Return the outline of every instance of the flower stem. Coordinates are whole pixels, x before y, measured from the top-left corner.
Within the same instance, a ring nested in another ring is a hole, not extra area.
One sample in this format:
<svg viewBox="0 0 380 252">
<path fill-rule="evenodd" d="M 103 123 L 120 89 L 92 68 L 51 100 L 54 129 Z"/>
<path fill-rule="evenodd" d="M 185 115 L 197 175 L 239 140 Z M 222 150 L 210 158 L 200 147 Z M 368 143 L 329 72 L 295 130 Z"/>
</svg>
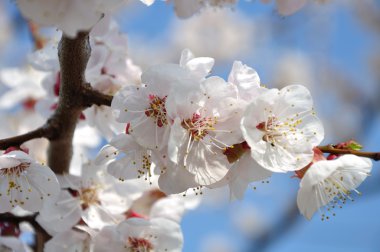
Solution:
<svg viewBox="0 0 380 252">
<path fill-rule="evenodd" d="M 342 149 L 334 148 L 334 146 L 332 145 L 327 145 L 325 146 L 318 146 L 316 147 L 324 153 L 326 153 L 340 155 L 347 154 L 351 154 L 362 157 L 366 157 L 374 160 L 375 161 L 379 161 L 380 159 L 380 152 L 365 152 L 352 150 L 346 149 Z"/>
</svg>

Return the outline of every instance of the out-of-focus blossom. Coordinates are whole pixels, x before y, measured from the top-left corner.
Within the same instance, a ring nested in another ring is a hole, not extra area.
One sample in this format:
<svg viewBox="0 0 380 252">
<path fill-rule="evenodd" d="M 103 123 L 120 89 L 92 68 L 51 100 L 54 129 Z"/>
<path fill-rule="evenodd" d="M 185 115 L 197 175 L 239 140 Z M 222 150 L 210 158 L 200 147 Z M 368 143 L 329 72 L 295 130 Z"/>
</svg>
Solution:
<svg viewBox="0 0 380 252">
<path fill-rule="evenodd" d="M 210 234 L 212 235 L 205 236 L 203 237 L 200 251 L 203 252 L 237 252 L 230 238 L 224 235 L 214 234 Z"/>
<path fill-rule="evenodd" d="M 287 16 L 291 15 L 295 13 L 301 9 L 309 2 L 311 2 L 312 1 L 304 0 L 276 0 L 276 6 L 277 10 L 280 15 Z M 320 3 L 324 3 L 331 0 L 314 0 L 315 2 Z M 260 0 L 265 3 L 271 2 L 271 0 Z"/>
<path fill-rule="evenodd" d="M 0 100 L 0 109 L 9 109 L 21 103 L 24 107 L 33 109 L 34 104 L 41 98 L 45 95 L 45 92 L 41 85 L 41 80 L 46 77 L 46 73 L 39 71 L 35 70 L 30 67 L 23 69 L 14 68 L 8 69 L 4 69 L 0 71 L 0 84 L 6 86 L 8 90 L 1 95 Z"/>
<path fill-rule="evenodd" d="M 0 236 L 0 251 L 9 252 L 30 252 L 33 250 L 30 248 L 24 243 L 19 239 L 15 237 L 8 237 Z"/>
<path fill-rule="evenodd" d="M 173 27 L 171 33 L 173 48 L 190 48 L 196 55 L 208 55 L 219 60 L 230 60 L 251 53 L 254 48 L 255 44 L 253 40 L 255 32 L 255 27 L 254 22 L 238 11 L 234 12 L 227 10 L 216 10 L 208 10 L 188 20 L 180 22 L 174 19 Z"/>
<path fill-rule="evenodd" d="M 91 238 L 87 233 L 71 230 L 70 230 L 63 232 L 59 233 L 52 238 L 47 242 L 45 243 L 44 250 L 46 252 L 71 252 L 86 251 L 90 251 L 91 242 Z"/>
<path fill-rule="evenodd" d="M 82 177 L 66 175 L 60 178 L 62 190 L 60 196 L 57 202 L 53 202 L 42 209 L 37 219 L 40 224 L 51 234 L 55 234 L 61 232 L 71 229 L 74 225 L 78 224 L 81 219 L 91 228 L 100 229 L 106 225 L 116 224 L 123 219 L 123 213 L 127 211 L 135 198 L 142 194 L 144 187 L 138 188 L 139 194 L 133 194 L 134 188 L 140 186 L 133 181 L 122 183 L 116 181 L 102 169 L 98 168 L 91 163 L 83 166 Z M 52 226 L 49 224 L 53 221 L 61 224 Z M 128 192 L 128 195 L 123 195 L 124 192 Z"/>
<path fill-rule="evenodd" d="M 315 72 L 312 70 L 315 69 L 311 63 L 310 59 L 305 55 L 300 52 L 288 52 L 281 56 L 278 60 L 274 68 L 273 81 L 273 85 L 279 88 L 285 87 L 286 85 L 293 84 L 301 84 L 301 83 L 311 90 L 313 90 L 313 86 L 315 85 Z"/>
<path fill-rule="evenodd" d="M 233 209 L 231 213 L 231 218 L 232 222 L 237 230 L 241 232 L 245 236 L 250 238 L 258 236 L 266 227 L 267 223 L 265 221 L 263 214 L 252 204 L 242 204 Z"/>
<path fill-rule="evenodd" d="M 49 1 L 51 0 L 17 0 L 17 3 L 22 13 L 26 18 L 30 19 L 40 25 L 57 27 L 63 31 L 67 36 L 74 37 L 76 36 L 78 32 L 91 29 L 102 17 L 103 15 L 111 12 L 116 8 L 123 4 L 125 0 L 114 0 L 110 1 L 102 0 L 78 1 L 72 0 L 61 1 L 57 0 Z M 142 2 L 148 3 L 149 1 L 146 0 Z"/>
<path fill-rule="evenodd" d="M 0 3 L 0 29 L 2 32 L 0 36 L 0 52 L 3 50 L 6 45 L 6 44 L 10 39 L 12 35 L 12 31 L 11 27 L 10 18 L 8 14 L 5 10 L 6 10 L 4 4 L 5 3 Z"/>
<path fill-rule="evenodd" d="M 233 7 L 238 1 L 239 0 L 173 0 L 174 8 L 175 11 L 178 17 L 183 18 L 188 18 L 201 11 L 201 9 L 208 8 L 212 7 L 213 8 L 219 7 L 218 8 L 229 6 L 229 7 Z"/>
<path fill-rule="evenodd" d="M 110 226 L 103 228 L 99 234 L 94 239 L 94 252 L 100 251 L 111 250 L 117 252 L 122 252 L 126 250 L 133 251 L 167 251 L 180 252 L 182 248 L 183 238 L 179 224 L 173 221 L 163 218 L 153 218 L 149 220 L 141 218 L 130 218 L 115 227 Z"/>
</svg>

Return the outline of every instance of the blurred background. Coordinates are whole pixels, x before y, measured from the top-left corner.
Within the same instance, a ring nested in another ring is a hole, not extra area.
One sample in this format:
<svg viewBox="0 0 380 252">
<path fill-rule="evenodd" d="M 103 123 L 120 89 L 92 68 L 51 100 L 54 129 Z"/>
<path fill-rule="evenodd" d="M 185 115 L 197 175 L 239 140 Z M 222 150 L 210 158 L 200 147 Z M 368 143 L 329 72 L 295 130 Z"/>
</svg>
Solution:
<svg viewBox="0 0 380 252">
<path fill-rule="evenodd" d="M 324 144 L 334 143 L 355 139 L 369 151 L 380 151 L 380 0 L 334 0 L 324 1 L 310 0 L 301 10 L 290 16 L 283 16 L 278 13 L 274 1 L 241 1 L 232 9 L 210 9 L 185 20 L 181 20 L 176 17 L 170 4 L 160 1 L 148 8 L 139 3 L 129 5 L 115 15 L 122 31 L 128 34 L 128 53 L 131 59 L 143 69 L 151 65 L 164 62 L 178 62 L 182 49 L 189 48 L 197 56 L 209 56 L 215 58 L 216 64 L 212 74 L 227 77 L 234 60 L 240 60 L 257 70 L 263 84 L 269 87 L 280 87 L 292 84 L 303 84 L 311 90 L 319 115 L 324 122 L 326 135 Z M 184 252 L 318 251 L 380 251 L 380 242 L 378 238 L 380 231 L 380 182 L 379 164 L 374 163 L 373 173 L 358 190 L 364 195 L 355 197 L 355 202 L 350 202 L 336 212 L 336 216 L 328 221 L 322 221 L 317 213 L 311 222 L 299 214 L 296 203 L 299 180 L 288 174 L 276 174 L 267 182 L 255 184 L 247 192 L 244 201 L 229 202 L 226 189 L 214 190 L 213 195 L 205 198 L 201 207 L 187 214 L 181 222 L 185 238 Z M 0 1 L 0 68 L 25 65 L 27 53 L 35 49 L 27 22 L 22 18 L 13 1 Z M 5 89 L 0 85 L 0 92 Z"/>
</svg>

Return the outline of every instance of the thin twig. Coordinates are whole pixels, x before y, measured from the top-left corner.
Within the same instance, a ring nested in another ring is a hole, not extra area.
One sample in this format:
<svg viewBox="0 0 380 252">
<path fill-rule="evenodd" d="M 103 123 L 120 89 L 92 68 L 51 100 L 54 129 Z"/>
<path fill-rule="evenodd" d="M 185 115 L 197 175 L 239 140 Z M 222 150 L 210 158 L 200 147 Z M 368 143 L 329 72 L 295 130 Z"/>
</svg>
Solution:
<svg viewBox="0 0 380 252">
<path fill-rule="evenodd" d="M 87 83 L 84 87 L 82 91 L 84 104 L 82 104 L 86 107 L 89 107 L 93 105 L 97 105 L 100 106 L 102 105 L 107 106 L 111 106 L 113 96 L 107 95 L 100 92 L 94 89 Z"/>
<path fill-rule="evenodd" d="M 346 154 L 351 154 L 362 157 L 366 157 L 374 160 L 375 161 L 379 161 L 380 159 L 380 153 L 378 152 L 366 152 L 351 150 L 346 149 L 342 149 L 334 148 L 334 146 L 332 145 L 328 145 L 324 146 L 318 146 L 317 148 L 323 152 L 323 153 L 327 153 L 339 155 Z"/>
<path fill-rule="evenodd" d="M 0 140 L 0 150 L 4 150 L 10 147 L 18 147 L 25 142 L 26 142 L 33 139 L 40 138 L 45 138 L 50 139 L 54 135 L 54 131 L 53 127 L 49 124 L 46 125 L 41 127 L 34 130 L 21 135 L 16 136 Z"/>
</svg>

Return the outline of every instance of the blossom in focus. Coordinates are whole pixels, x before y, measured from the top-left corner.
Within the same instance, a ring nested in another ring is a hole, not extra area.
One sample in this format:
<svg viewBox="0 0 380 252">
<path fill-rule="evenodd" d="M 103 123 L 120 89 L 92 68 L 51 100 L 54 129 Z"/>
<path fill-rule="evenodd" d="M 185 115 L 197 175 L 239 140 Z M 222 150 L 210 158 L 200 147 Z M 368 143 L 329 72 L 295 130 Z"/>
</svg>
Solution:
<svg viewBox="0 0 380 252">
<path fill-rule="evenodd" d="M 10 211 L 17 206 L 29 211 L 34 212 L 40 211 L 43 206 L 47 201 L 51 201 L 58 197 L 59 191 L 59 183 L 53 171 L 49 167 L 39 164 L 23 151 L 14 150 L 0 156 L 0 212 L 2 213 Z"/>
<path fill-rule="evenodd" d="M 267 169 L 274 172 L 282 172 L 298 170 L 310 163 L 313 157 L 313 148 L 321 142 L 324 136 L 324 129 L 322 123 L 315 115 L 312 98 L 308 90 L 304 87 L 300 85 L 291 85 L 280 90 L 276 89 L 271 89 L 254 99 L 247 107 L 241 121 L 241 127 L 244 137 L 251 149 L 252 158 L 262 166 Z"/>
<path fill-rule="evenodd" d="M 193 54 L 188 50 L 184 50 L 181 56 L 180 64 L 164 64 L 151 67 L 142 74 L 141 78 L 142 84 L 139 86 L 127 86 L 120 90 L 114 97 L 111 106 L 117 121 L 126 125 L 126 133 L 132 135 L 135 139 L 137 143 L 146 148 L 153 150 L 163 150 L 167 145 L 172 120 L 169 116 L 167 111 L 168 107 L 167 100 L 171 93 L 173 104 L 184 97 L 175 95 L 179 92 L 172 92 L 180 89 L 179 94 L 184 94 L 183 92 L 189 91 L 193 83 L 199 83 L 199 80 L 204 78 L 210 71 L 214 63 L 213 59 L 206 57 L 195 58 Z"/>
<path fill-rule="evenodd" d="M 227 173 L 229 165 L 227 158 L 223 154 L 223 150 L 242 139 L 238 125 L 239 121 L 236 88 L 219 77 L 210 77 L 200 83 L 196 83 L 192 90 L 199 90 L 199 94 L 196 94 L 186 100 L 182 99 L 178 102 L 169 102 L 173 96 L 168 98 L 168 102 L 171 106 L 168 109 L 168 113 L 174 120 L 169 138 L 168 155 L 173 162 L 185 168 L 191 173 L 195 175 L 195 181 L 201 185 L 209 185 L 218 181 Z"/>
<path fill-rule="evenodd" d="M 142 74 L 142 86 L 128 86 L 120 90 L 113 98 L 111 106 L 117 121 L 126 125 L 128 133 L 136 137 L 136 141 L 141 145 L 147 148 L 159 150 L 166 146 L 169 132 L 169 119 L 166 110 L 166 100 L 170 90 L 171 83 L 178 79 L 186 78 L 187 72 L 177 65 L 163 65 L 150 68 Z"/>
<path fill-rule="evenodd" d="M 323 160 L 313 163 L 305 172 L 301 177 L 302 177 L 297 197 L 297 204 L 300 211 L 309 221 L 318 209 L 323 208 L 322 212 L 322 220 L 329 219 L 329 215 L 335 215 L 333 209 L 338 206 L 341 207 L 348 200 L 352 200 L 351 191 L 354 191 L 360 194 L 356 189 L 370 174 L 372 167 L 372 163 L 370 159 L 364 158 L 349 154 L 350 155 L 344 155 L 333 160 Z"/>
</svg>

